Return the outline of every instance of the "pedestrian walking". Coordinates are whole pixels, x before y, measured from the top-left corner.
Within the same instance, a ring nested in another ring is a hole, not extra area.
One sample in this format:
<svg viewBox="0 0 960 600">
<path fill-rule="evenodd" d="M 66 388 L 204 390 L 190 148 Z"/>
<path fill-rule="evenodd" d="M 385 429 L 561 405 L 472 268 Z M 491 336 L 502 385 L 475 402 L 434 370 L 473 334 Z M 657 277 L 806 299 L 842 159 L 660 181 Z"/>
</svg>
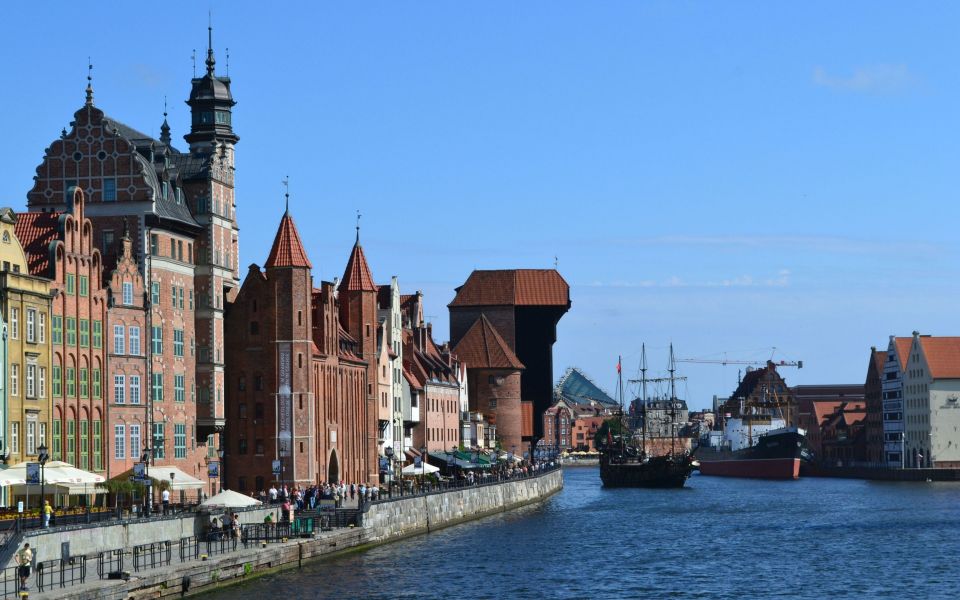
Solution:
<svg viewBox="0 0 960 600">
<path fill-rule="evenodd" d="M 50 524 L 53 513 L 53 509 L 49 502 L 45 500 L 43 510 L 43 528 L 49 528 Z"/>
<path fill-rule="evenodd" d="M 33 557 L 33 552 L 30 548 L 29 543 L 25 543 L 21 550 L 18 551 L 16 555 L 16 560 L 18 567 L 18 573 L 20 580 L 20 589 L 24 591 L 28 590 L 27 582 L 31 572 Z"/>
</svg>

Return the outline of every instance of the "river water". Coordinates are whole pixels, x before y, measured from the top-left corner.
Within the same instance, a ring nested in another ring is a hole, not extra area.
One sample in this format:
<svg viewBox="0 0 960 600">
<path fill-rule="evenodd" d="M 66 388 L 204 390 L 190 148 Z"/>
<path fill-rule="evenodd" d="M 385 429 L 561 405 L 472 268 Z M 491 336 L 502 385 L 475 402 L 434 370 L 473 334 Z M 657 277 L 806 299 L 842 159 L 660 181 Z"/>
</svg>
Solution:
<svg viewBox="0 0 960 600">
<path fill-rule="evenodd" d="M 392 598 L 478 599 L 483 598 L 870 598 L 960 598 L 960 483 L 893 483 L 814 478 L 777 482 L 694 476 L 682 490 L 602 490 L 597 468 L 565 469 L 565 490 L 541 504 L 321 562 L 211 594 L 207 598 L 234 600 Z"/>
</svg>

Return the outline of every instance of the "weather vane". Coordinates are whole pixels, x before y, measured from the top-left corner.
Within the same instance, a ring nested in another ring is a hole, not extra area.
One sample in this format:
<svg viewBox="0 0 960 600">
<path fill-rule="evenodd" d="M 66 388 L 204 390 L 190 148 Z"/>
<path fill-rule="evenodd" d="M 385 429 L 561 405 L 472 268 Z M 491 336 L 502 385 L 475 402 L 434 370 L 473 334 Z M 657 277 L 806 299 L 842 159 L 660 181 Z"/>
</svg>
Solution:
<svg viewBox="0 0 960 600">
<path fill-rule="evenodd" d="M 357 242 L 359 242 L 360 220 L 362 216 L 360 210 L 359 212 L 359 208 L 356 212 L 356 236 Z"/>
<path fill-rule="evenodd" d="M 192 51 L 193 77 L 196 78 L 196 51 L 194 48 Z"/>
<path fill-rule="evenodd" d="M 285 212 L 288 212 L 289 208 L 289 177 L 287 174 L 281 182 L 284 187 L 285 191 Z"/>
</svg>

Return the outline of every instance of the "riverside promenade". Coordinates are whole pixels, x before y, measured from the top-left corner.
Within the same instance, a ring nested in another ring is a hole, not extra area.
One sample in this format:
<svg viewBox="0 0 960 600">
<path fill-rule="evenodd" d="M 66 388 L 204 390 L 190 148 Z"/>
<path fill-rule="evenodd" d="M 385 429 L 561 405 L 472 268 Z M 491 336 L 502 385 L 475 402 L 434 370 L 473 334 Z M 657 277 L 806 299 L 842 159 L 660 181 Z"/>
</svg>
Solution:
<svg viewBox="0 0 960 600">
<path fill-rule="evenodd" d="M 367 548 L 543 501 L 563 488 L 563 475 L 558 465 L 523 477 L 438 490 L 416 495 L 383 499 L 344 513 L 349 517 L 336 524 L 323 515 L 296 519 L 294 523 L 265 525 L 261 522 L 268 512 L 276 519 L 277 506 L 264 507 L 242 513 L 243 540 L 203 539 L 203 534 L 192 532 L 197 524 L 171 519 L 153 524 L 151 535 L 145 523 L 121 524 L 34 533 L 24 539 L 39 549 L 37 568 L 29 579 L 29 598 L 65 600 L 159 598 L 198 594 L 277 571 L 294 568 L 342 552 Z M 16 598 L 15 569 L 7 566 L 0 581 L 0 598 Z M 68 540 L 72 546 L 68 554 L 54 559 L 53 546 Z M 111 572 L 129 572 L 129 580 L 107 578 Z M 159 536 L 167 539 L 145 542 Z M 82 555 L 72 548 L 84 548 Z"/>
</svg>

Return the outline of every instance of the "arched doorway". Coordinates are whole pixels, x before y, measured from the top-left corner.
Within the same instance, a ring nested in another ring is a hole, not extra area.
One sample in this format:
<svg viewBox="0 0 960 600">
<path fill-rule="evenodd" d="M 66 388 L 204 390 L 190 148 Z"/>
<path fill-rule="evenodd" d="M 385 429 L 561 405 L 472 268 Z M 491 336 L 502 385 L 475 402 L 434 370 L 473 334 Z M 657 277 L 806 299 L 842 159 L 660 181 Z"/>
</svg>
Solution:
<svg viewBox="0 0 960 600">
<path fill-rule="evenodd" d="M 336 451 L 337 450 L 331 450 L 330 458 L 328 462 L 328 472 L 327 481 L 330 483 L 338 483 L 340 480 L 340 474 L 338 457 Z"/>
</svg>

